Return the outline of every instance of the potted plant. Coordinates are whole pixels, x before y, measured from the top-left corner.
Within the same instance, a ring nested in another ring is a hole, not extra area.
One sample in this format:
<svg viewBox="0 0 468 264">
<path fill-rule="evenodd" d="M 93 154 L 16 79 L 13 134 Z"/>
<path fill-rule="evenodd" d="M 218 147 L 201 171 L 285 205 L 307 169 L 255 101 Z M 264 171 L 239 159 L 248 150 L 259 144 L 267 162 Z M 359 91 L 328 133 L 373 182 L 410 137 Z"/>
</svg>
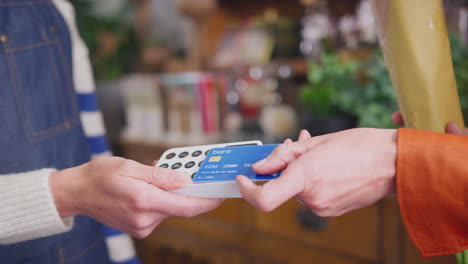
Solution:
<svg viewBox="0 0 468 264">
<path fill-rule="evenodd" d="M 300 97 L 304 110 L 304 115 L 302 118 L 302 126 L 310 131 L 313 135 L 317 135 L 334 132 L 353 127 L 356 119 L 347 112 L 348 107 L 343 107 L 343 103 L 348 100 L 347 93 L 355 89 L 359 85 L 357 77 L 358 63 L 354 62 L 341 62 L 336 54 L 325 54 L 321 56 L 320 63 L 312 62 L 309 63 L 309 73 L 307 76 L 309 83 L 303 87 L 300 92 Z"/>
<path fill-rule="evenodd" d="M 394 128 L 395 126 L 391 119 L 391 114 L 398 110 L 398 106 L 396 96 L 380 49 L 376 49 L 372 55 L 362 64 L 362 70 L 361 68 L 362 78 L 361 85 L 352 96 L 353 105 L 347 110 L 349 111 L 358 117 L 357 127 L 364 127 L 387 128 Z"/>
<path fill-rule="evenodd" d="M 322 56 L 320 63 L 311 62 L 309 65 L 308 84 L 302 87 L 300 95 L 306 113 L 306 117 L 303 123 L 304 128 L 320 132 L 315 134 L 328 133 L 347 128 L 351 126 L 363 127 L 392 128 L 396 127 L 391 121 L 391 114 L 399 109 L 394 90 L 380 49 L 376 48 L 368 59 L 361 62 L 341 62 L 338 55 L 328 54 Z M 459 35 L 450 34 L 450 41 L 455 75 L 462 108 L 465 118 L 465 123 L 468 123 L 468 48 Z M 355 123 L 346 122 L 350 116 L 355 118 Z"/>
<path fill-rule="evenodd" d="M 370 57 L 362 62 L 351 61 L 343 62 L 338 55 L 326 54 L 322 56 L 320 64 L 312 61 L 309 65 L 308 84 L 301 89 L 301 100 L 307 114 L 303 124 L 306 129 L 310 129 L 314 135 L 333 132 L 353 127 L 370 127 L 385 128 L 394 127 L 391 118 L 391 114 L 398 109 L 396 99 L 381 52 L 377 49 Z"/>
</svg>

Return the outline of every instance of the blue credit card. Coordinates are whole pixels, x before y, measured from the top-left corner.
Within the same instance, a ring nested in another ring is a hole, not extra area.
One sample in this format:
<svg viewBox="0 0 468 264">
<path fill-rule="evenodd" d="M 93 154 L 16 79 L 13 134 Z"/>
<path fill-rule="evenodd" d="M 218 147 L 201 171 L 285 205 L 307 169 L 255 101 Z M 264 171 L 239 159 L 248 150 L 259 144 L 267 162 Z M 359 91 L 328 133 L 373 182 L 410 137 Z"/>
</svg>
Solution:
<svg viewBox="0 0 468 264">
<path fill-rule="evenodd" d="M 230 181 L 234 181 L 237 175 L 244 175 L 254 181 L 265 180 L 270 180 L 280 176 L 281 172 L 268 175 L 261 175 L 254 172 L 252 168 L 253 164 L 267 157 L 279 144 L 274 144 L 270 145 L 245 146 L 237 147 L 212 148 L 207 155 L 200 168 L 194 177 L 192 182 L 209 182 Z"/>
</svg>

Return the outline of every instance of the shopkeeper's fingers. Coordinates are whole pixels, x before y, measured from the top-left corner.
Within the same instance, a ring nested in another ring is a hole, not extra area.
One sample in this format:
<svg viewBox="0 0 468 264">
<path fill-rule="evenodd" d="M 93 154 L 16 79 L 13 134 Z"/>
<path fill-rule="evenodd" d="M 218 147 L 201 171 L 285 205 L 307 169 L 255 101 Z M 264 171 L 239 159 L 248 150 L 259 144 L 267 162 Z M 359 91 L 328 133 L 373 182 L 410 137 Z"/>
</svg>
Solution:
<svg viewBox="0 0 468 264">
<path fill-rule="evenodd" d="M 404 126 L 404 121 L 402 115 L 400 111 L 396 111 L 398 112 L 393 113 L 391 117 L 394 124 L 395 123 L 396 125 L 403 126 Z"/>
<path fill-rule="evenodd" d="M 457 124 L 453 123 L 454 122 L 450 122 L 446 125 L 445 132 L 451 134 L 463 135 L 468 136 L 468 133 L 466 129 L 465 129 L 462 131 Z"/>
<path fill-rule="evenodd" d="M 186 173 L 164 168 L 149 166 L 144 165 L 137 162 L 130 161 L 126 166 L 126 170 L 121 174 L 138 180 L 142 180 L 161 189 L 165 190 L 169 190 L 181 188 L 191 183 L 192 183 L 191 177 Z"/>
</svg>

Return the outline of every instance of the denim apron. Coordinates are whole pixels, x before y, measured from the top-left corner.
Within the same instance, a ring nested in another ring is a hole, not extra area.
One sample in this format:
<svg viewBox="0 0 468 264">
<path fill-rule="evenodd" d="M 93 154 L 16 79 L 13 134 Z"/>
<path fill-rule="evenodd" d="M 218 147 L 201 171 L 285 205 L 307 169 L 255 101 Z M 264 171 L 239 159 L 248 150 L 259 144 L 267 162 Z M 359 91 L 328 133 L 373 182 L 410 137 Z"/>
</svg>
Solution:
<svg viewBox="0 0 468 264">
<path fill-rule="evenodd" d="M 82 164 L 90 160 L 90 150 L 80 123 L 77 101 L 73 86 L 71 44 L 69 33 L 65 22 L 50 0 L 0 0 L 0 174 L 15 173 L 47 168 L 64 169 Z M 101 224 L 86 216 L 77 216 L 72 231 L 62 234 L 9 245 L 0 245 L 0 263 L 32 263 L 36 264 L 65 263 L 101 264 L 109 262 Z"/>
</svg>

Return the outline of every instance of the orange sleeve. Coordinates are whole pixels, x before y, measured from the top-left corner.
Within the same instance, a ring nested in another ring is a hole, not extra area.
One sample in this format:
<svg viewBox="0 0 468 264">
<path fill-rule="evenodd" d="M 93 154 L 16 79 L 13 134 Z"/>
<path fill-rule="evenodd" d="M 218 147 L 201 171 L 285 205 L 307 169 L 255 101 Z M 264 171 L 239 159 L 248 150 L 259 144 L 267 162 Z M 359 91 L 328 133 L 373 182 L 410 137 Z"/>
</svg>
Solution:
<svg viewBox="0 0 468 264">
<path fill-rule="evenodd" d="M 411 129 L 399 129 L 398 136 L 398 151 L 396 180 L 399 205 L 404 222 L 409 234 L 423 256 L 432 256 L 456 253 L 468 249 L 468 136 L 463 136 L 437 133 Z"/>
</svg>

